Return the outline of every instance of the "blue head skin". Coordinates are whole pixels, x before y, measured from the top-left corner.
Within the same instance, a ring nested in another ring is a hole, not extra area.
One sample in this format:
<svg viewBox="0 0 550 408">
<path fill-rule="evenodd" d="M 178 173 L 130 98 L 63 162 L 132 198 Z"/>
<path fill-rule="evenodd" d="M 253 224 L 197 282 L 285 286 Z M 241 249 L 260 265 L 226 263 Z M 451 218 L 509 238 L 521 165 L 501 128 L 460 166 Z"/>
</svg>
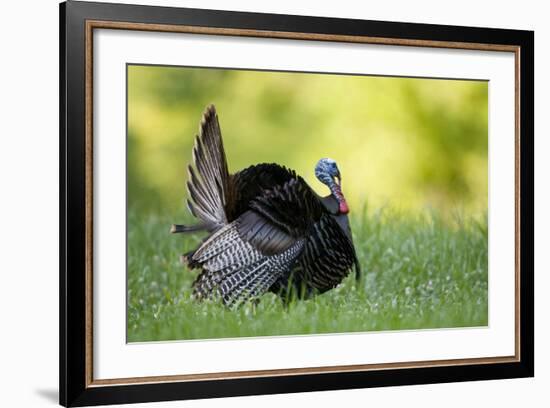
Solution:
<svg viewBox="0 0 550 408">
<path fill-rule="evenodd" d="M 346 215 L 349 211 L 346 201 L 341 190 L 341 176 L 336 163 L 333 159 L 327 158 L 321 158 L 318 162 L 315 168 L 315 174 L 318 179 L 330 189 L 331 193 L 339 203 L 339 212 Z"/>
</svg>

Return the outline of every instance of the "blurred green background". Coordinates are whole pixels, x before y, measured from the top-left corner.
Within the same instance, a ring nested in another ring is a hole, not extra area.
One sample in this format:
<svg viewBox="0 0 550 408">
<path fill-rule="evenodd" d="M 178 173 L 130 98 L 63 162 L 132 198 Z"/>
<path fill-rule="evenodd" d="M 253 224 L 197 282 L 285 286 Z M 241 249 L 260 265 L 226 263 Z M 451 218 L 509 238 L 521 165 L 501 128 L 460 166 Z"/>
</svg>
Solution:
<svg viewBox="0 0 550 408">
<path fill-rule="evenodd" d="M 430 208 L 443 214 L 457 212 L 473 217 L 486 214 L 488 197 L 488 83 L 480 81 L 447 80 L 294 73 L 129 65 L 128 70 L 128 204 L 132 213 L 144 215 L 181 213 L 186 197 L 186 167 L 190 160 L 193 141 L 203 109 L 210 103 L 216 104 L 231 172 L 255 163 L 276 162 L 294 169 L 307 180 L 319 194 L 326 195 L 329 191 L 314 178 L 313 167 L 320 157 L 331 157 L 337 161 L 342 174 L 343 189 L 352 211 L 361 209 L 366 202 L 373 208 L 388 206 L 415 212 Z"/>
<path fill-rule="evenodd" d="M 486 82 L 270 72 L 172 67 L 128 66 L 128 341 L 141 341 L 430 328 L 483 326 L 488 324 L 487 261 L 487 193 L 488 86 Z M 261 162 L 276 162 L 297 170 L 321 196 L 329 191 L 315 179 L 313 169 L 319 157 L 336 158 L 342 174 L 343 189 L 351 208 L 350 219 L 356 251 L 365 277 L 360 283 L 350 276 L 335 289 L 314 298 L 283 305 L 272 293 L 262 296 L 259 303 L 231 311 L 216 303 L 194 301 L 190 293 L 197 271 L 190 271 L 179 262 L 179 255 L 198 246 L 205 234 L 171 235 L 168 230 L 171 223 L 195 223 L 185 207 L 187 166 L 191 159 L 193 142 L 203 110 L 210 102 L 217 106 L 230 172 Z"/>
</svg>

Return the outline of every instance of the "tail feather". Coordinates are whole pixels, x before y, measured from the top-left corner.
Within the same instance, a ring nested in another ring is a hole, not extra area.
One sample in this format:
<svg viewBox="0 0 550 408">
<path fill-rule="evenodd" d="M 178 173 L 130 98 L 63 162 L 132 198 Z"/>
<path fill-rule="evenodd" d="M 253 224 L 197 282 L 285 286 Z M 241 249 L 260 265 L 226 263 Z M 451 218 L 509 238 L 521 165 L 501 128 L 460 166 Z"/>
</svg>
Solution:
<svg viewBox="0 0 550 408">
<path fill-rule="evenodd" d="M 215 107 L 210 104 L 203 115 L 199 130 L 199 134 L 196 138 L 193 150 L 193 166 L 189 166 L 189 179 L 187 185 L 189 195 L 188 206 L 192 214 L 206 223 L 218 228 L 228 223 L 225 210 L 229 197 L 229 173 L 220 129 Z"/>
<path fill-rule="evenodd" d="M 170 230 L 171 233 L 184 233 L 200 231 L 208 229 L 207 228 L 207 226 L 203 224 L 190 225 L 172 224 Z"/>
</svg>

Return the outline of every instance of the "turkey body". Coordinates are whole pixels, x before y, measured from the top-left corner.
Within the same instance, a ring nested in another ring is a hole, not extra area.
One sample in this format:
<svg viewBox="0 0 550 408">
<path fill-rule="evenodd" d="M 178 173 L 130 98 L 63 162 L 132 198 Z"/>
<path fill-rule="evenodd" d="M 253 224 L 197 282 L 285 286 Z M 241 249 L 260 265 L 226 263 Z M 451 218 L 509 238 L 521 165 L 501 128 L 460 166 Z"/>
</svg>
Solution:
<svg viewBox="0 0 550 408">
<path fill-rule="evenodd" d="M 172 232 L 190 232 L 205 230 L 210 233 L 197 248 L 184 255 L 184 259 L 190 268 L 201 270 L 193 285 L 194 296 L 199 299 L 220 298 L 226 306 L 234 306 L 258 297 L 270 290 L 285 298 L 292 294 L 302 297 L 324 292 L 338 285 L 355 265 L 357 278 L 360 274 L 347 215 L 340 212 L 338 199 L 333 195 L 319 197 L 295 171 L 273 163 L 264 163 L 251 166 L 233 174 L 229 173 L 216 111 L 212 104 L 205 110 L 193 151 L 193 165 L 189 165 L 188 194 L 188 208 L 199 221 L 198 225 L 188 227 L 180 225 L 172 226 Z"/>
</svg>

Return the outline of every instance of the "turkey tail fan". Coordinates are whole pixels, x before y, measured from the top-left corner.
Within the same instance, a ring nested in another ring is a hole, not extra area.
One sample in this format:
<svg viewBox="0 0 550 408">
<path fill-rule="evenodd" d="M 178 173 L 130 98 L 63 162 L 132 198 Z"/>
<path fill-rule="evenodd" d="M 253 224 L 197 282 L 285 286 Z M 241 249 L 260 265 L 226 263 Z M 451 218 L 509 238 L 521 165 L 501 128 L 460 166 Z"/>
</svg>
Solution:
<svg viewBox="0 0 550 408">
<path fill-rule="evenodd" d="M 189 195 L 188 204 L 189 209 L 194 216 L 200 219 L 209 231 L 217 230 L 228 222 L 225 210 L 229 195 L 229 173 L 218 119 L 214 105 L 210 105 L 206 108 L 200 124 L 199 133 L 196 137 L 193 152 L 193 160 L 194 166 L 188 165 L 189 177 L 187 185 Z"/>
</svg>

